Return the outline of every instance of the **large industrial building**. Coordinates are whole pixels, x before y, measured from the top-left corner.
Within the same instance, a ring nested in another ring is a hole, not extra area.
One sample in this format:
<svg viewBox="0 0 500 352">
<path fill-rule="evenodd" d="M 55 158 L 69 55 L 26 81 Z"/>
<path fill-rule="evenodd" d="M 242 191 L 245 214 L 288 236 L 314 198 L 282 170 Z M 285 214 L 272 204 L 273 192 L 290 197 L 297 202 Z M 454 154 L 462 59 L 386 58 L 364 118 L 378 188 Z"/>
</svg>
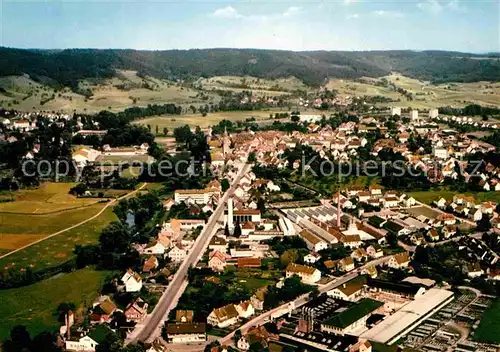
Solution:
<svg viewBox="0 0 500 352">
<path fill-rule="evenodd" d="M 387 317 L 381 322 L 361 335 L 361 337 L 369 340 L 387 344 L 392 344 L 400 338 L 405 335 L 424 320 L 452 301 L 455 298 L 453 292 L 444 289 L 432 288 L 425 292 L 425 294 L 419 296 L 414 300 L 405 305 L 395 313 Z"/>
</svg>

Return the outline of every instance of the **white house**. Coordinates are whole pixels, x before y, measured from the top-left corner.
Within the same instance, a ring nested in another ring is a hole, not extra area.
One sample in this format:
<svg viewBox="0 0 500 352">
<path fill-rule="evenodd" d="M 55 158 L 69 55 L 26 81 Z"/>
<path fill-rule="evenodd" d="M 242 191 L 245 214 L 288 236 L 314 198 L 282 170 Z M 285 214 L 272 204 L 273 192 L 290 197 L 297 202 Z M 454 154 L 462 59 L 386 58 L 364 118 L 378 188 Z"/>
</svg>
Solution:
<svg viewBox="0 0 500 352">
<path fill-rule="evenodd" d="M 245 319 L 246 319 L 255 314 L 255 310 L 250 300 L 245 301 L 239 303 L 241 304 L 235 305 L 236 309 L 240 318 Z"/>
<path fill-rule="evenodd" d="M 123 275 L 123 276 L 121 280 L 125 285 L 125 291 L 128 292 L 139 292 L 142 288 L 142 278 L 136 273 L 130 269 Z"/>
<path fill-rule="evenodd" d="M 288 278 L 294 275 L 298 275 L 303 283 L 308 284 L 313 284 L 321 279 L 321 273 L 318 269 L 311 267 L 294 263 L 290 263 L 286 269 L 286 277 Z"/>
<path fill-rule="evenodd" d="M 160 241 L 156 240 L 147 245 L 144 249 L 143 252 L 145 254 L 159 255 L 163 255 L 164 254 L 166 249 L 165 247 Z"/>
<path fill-rule="evenodd" d="M 173 262 L 178 263 L 184 261 L 186 258 L 188 253 L 186 249 L 181 246 L 183 245 L 178 244 L 172 248 L 168 253 L 168 256 Z"/>
<path fill-rule="evenodd" d="M 472 264 L 470 263 L 467 264 L 467 269 L 466 267 L 468 277 L 473 278 L 479 277 L 480 276 L 484 274 L 484 272 L 481 268 L 479 264 L 479 262 L 476 262 Z"/>
<path fill-rule="evenodd" d="M 70 339 L 65 341 L 65 346 L 67 351 L 91 352 L 94 352 L 98 343 L 89 336 L 88 335 L 83 337 Z"/>
<path fill-rule="evenodd" d="M 310 253 L 305 256 L 304 257 L 304 263 L 311 264 L 313 264 L 317 262 L 321 257 L 319 254 L 315 253 Z"/>
<path fill-rule="evenodd" d="M 239 316 L 238 312 L 234 304 L 229 304 L 223 307 L 214 309 L 207 318 L 207 323 L 213 326 L 216 326 L 220 328 L 224 328 L 235 324 L 238 322 Z"/>
<path fill-rule="evenodd" d="M 227 264 L 225 255 L 222 252 L 218 251 L 214 251 L 210 253 L 209 258 L 210 258 L 208 264 L 209 268 L 216 272 L 223 272 Z"/>
<path fill-rule="evenodd" d="M 387 263 L 387 264 L 390 268 L 399 269 L 405 268 L 409 267 L 410 257 L 408 252 L 403 252 L 392 256 Z"/>
<path fill-rule="evenodd" d="M 480 209 L 473 209 L 475 210 L 471 210 L 470 214 L 469 212 L 469 217 L 474 221 L 476 222 L 481 220 L 483 215 Z"/>
</svg>

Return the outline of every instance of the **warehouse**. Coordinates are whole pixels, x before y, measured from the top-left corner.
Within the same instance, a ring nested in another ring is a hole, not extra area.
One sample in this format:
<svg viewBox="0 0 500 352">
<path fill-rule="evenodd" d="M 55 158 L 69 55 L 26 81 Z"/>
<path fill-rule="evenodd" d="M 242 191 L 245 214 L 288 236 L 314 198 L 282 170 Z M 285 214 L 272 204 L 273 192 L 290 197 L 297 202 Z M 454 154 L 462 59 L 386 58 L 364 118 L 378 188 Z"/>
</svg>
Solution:
<svg viewBox="0 0 500 352">
<path fill-rule="evenodd" d="M 453 300 L 453 292 L 443 289 L 431 288 L 422 295 L 418 297 L 413 301 L 405 305 L 399 310 L 363 334 L 361 337 L 372 341 L 389 344 L 393 343 L 416 327 L 420 322 L 430 316 Z"/>
</svg>

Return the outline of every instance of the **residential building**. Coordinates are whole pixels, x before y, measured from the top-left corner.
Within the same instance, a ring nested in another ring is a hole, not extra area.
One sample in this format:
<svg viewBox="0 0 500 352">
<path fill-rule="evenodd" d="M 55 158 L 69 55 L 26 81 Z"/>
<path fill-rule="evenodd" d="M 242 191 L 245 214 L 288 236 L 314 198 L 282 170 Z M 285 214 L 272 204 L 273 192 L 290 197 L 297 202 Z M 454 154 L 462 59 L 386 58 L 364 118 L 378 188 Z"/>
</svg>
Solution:
<svg viewBox="0 0 500 352">
<path fill-rule="evenodd" d="M 321 279 L 321 273 L 318 269 L 311 267 L 293 263 L 289 263 L 286 269 L 286 277 L 288 278 L 294 275 L 298 275 L 303 283 L 308 284 L 313 284 Z"/>
<path fill-rule="evenodd" d="M 206 327 L 205 323 L 180 323 L 176 322 L 167 324 L 166 333 L 167 331 L 167 342 L 172 343 L 180 343 L 203 342 L 207 340 L 206 331 Z"/>
<path fill-rule="evenodd" d="M 143 253 L 145 254 L 162 255 L 164 254 L 166 249 L 162 242 L 158 240 L 154 240 L 144 247 Z"/>
<path fill-rule="evenodd" d="M 214 309 L 207 318 L 207 323 L 213 326 L 216 326 L 220 328 L 224 328 L 235 324 L 238 322 L 239 316 L 238 312 L 234 304 L 229 304 L 223 307 Z"/>
<path fill-rule="evenodd" d="M 154 255 L 150 257 L 144 262 L 142 270 L 143 273 L 148 273 L 157 268 L 158 268 L 159 264 L 158 260 Z"/>
<path fill-rule="evenodd" d="M 377 244 L 373 245 L 371 245 L 366 248 L 366 252 L 370 257 L 371 258 L 379 258 L 383 256 L 384 254 L 381 246 Z"/>
<path fill-rule="evenodd" d="M 121 280 L 125 285 L 125 291 L 128 292 L 139 292 L 142 288 L 142 278 L 136 273 L 130 269 L 123 275 L 123 276 Z"/>
<path fill-rule="evenodd" d="M 264 308 L 264 303 L 265 295 L 267 292 L 267 287 L 263 287 L 259 289 L 258 289 L 251 298 L 250 300 L 255 310 L 262 311 Z"/>
<path fill-rule="evenodd" d="M 362 276 L 356 276 L 356 277 L 346 282 L 327 292 L 327 295 L 332 297 L 336 299 L 340 299 L 346 301 L 353 301 L 357 300 L 357 298 L 361 296 L 364 287 L 367 282 L 366 277 Z"/>
<path fill-rule="evenodd" d="M 401 107 L 391 107 L 391 116 L 395 116 L 396 115 L 401 116 Z"/>
<path fill-rule="evenodd" d="M 219 251 L 214 251 L 209 254 L 209 260 L 208 265 L 213 271 L 218 272 L 223 272 L 227 264 L 225 254 Z"/>
<path fill-rule="evenodd" d="M 139 296 L 135 301 L 129 304 L 126 308 L 124 312 L 124 314 L 127 319 L 127 321 L 131 321 L 138 322 L 142 321 L 146 316 L 147 315 L 148 303 L 144 302 Z"/>
<path fill-rule="evenodd" d="M 187 256 L 188 252 L 181 244 L 178 244 L 172 248 L 168 253 L 168 257 L 173 261 L 171 262 L 179 263 L 185 260 Z"/>
<path fill-rule="evenodd" d="M 395 269 L 400 269 L 409 267 L 410 257 L 408 252 L 401 252 L 403 253 L 399 253 L 392 256 L 387 263 L 388 266 Z"/>
<path fill-rule="evenodd" d="M 418 110 L 411 110 L 410 113 L 410 120 L 415 121 L 419 119 L 419 114 Z"/>
<path fill-rule="evenodd" d="M 312 252 L 314 253 L 310 253 L 305 256 L 304 257 L 304 263 L 309 264 L 313 264 L 317 262 L 317 261 L 321 259 L 321 257 L 318 253 Z"/>
<path fill-rule="evenodd" d="M 246 319 L 255 314 L 255 310 L 250 300 L 245 301 L 241 302 L 237 305 L 235 305 L 235 307 L 237 311 L 240 318 L 245 319 Z"/>
</svg>

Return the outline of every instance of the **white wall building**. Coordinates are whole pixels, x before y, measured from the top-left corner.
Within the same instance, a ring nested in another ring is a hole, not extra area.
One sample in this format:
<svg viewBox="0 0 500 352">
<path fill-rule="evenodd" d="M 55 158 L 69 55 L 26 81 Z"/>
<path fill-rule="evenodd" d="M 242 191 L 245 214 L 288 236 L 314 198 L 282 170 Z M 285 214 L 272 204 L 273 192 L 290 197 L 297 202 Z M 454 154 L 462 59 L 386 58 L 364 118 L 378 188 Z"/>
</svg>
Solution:
<svg viewBox="0 0 500 352">
<path fill-rule="evenodd" d="M 401 116 L 401 108 L 399 107 L 391 107 L 391 116 L 393 116 L 397 115 Z"/>
</svg>

